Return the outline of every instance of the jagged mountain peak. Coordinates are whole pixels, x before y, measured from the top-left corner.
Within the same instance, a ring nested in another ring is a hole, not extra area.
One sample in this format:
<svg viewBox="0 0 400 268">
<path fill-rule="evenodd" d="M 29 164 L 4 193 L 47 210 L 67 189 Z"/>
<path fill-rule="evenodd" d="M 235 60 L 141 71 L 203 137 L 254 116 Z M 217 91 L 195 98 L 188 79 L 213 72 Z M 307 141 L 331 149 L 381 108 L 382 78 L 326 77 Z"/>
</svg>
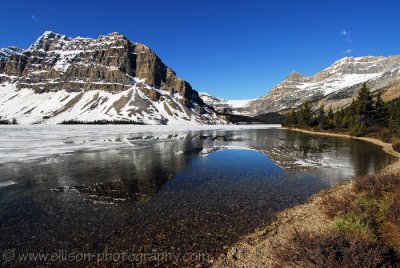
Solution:
<svg viewBox="0 0 400 268">
<path fill-rule="evenodd" d="M 29 49 L 0 59 L 0 83 L 7 88 L 12 88 L 11 93 L 19 91 L 35 95 L 31 99 L 40 99 L 40 94 L 47 94 L 61 97 L 53 106 L 43 99 L 35 106 L 27 100 L 23 101 L 24 105 L 20 111 L 16 112 L 8 106 L 12 102 L 5 100 L 0 110 L 0 116 L 8 118 L 17 118 L 25 122 L 40 121 L 57 122 L 61 120 L 70 119 L 79 120 L 77 113 L 83 118 L 94 120 L 109 119 L 138 120 L 145 123 L 192 122 L 214 122 L 218 121 L 212 108 L 206 105 L 189 83 L 179 78 L 172 69 L 163 63 L 156 53 L 142 43 L 133 43 L 124 36 L 116 32 L 101 36 L 96 39 L 79 37 L 71 38 L 61 34 L 46 30 Z M 73 110 L 74 112 L 65 116 L 60 116 Z M 68 98 L 74 95 L 77 99 Z M 64 107 L 58 107 L 57 102 Z"/>
<path fill-rule="evenodd" d="M 106 35 L 109 36 L 121 36 L 126 37 L 124 36 L 118 32 L 112 32 Z"/>
<path fill-rule="evenodd" d="M 52 31 L 46 31 L 27 49 L 30 51 L 42 49 L 46 51 L 50 49 L 52 44 L 57 43 L 64 41 L 68 41 L 71 39 L 65 35 L 60 34 Z"/>
<path fill-rule="evenodd" d="M 127 37 L 123 35 L 118 32 L 112 32 L 108 34 L 105 36 L 120 38 L 125 38 Z"/>
<path fill-rule="evenodd" d="M 290 81 L 299 81 L 299 79 L 303 77 L 303 75 L 297 71 L 292 71 L 286 78 L 285 80 Z"/>
</svg>

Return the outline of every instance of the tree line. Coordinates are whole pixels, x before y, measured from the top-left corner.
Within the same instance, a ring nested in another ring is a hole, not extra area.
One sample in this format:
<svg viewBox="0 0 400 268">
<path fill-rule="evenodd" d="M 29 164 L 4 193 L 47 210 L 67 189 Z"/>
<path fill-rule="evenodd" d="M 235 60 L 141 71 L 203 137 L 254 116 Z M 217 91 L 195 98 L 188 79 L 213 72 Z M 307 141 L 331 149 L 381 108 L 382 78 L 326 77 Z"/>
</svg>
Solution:
<svg viewBox="0 0 400 268">
<path fill-rule="evenodd" d="M 136 125 L 145 125 L 143 124 L 145 123 L 131 120 L 99 120 L 89 121 L 71 120 L 67 120 L 59 123 L 59 124 L 66 125 L 106 125 L 110 124 L 127 125 L 131 124 Z"/>
<path fill-rule="evenodd" d="M 331 106 L 327 111 L 323 105 L 316 111 L 312 112 L 309 102 L 304 103 L 298 110 L 292 109 L 290 113 L 286 115 L 284 125 L 289 127 L 308 128 L 323 130 L 340 130 L 348 132 L 355 136 L 362 136 L 372 132 L 386 130 L 392 134 L 400 132 L 400 97 L 387 103 L 383 100 L 380 92 L 374 97 L 366 83 L 364 83 L 357 96 L 348 107 L 333 111 Z"/>
<path fill-rule="evenodd" d="M 219 115 L 224 117 L 229 123 L 236 124 L 244 124 L 242 125 L 249 124 L 282 124 L 284 121 L 284 116 L 280 114 L 275 112 L 270 112 L 272 113 L 268 113 L 260 114 L 255 116 L 251 116 L 241 115 L 229 113 L 219 113 Z"/>
</svg>

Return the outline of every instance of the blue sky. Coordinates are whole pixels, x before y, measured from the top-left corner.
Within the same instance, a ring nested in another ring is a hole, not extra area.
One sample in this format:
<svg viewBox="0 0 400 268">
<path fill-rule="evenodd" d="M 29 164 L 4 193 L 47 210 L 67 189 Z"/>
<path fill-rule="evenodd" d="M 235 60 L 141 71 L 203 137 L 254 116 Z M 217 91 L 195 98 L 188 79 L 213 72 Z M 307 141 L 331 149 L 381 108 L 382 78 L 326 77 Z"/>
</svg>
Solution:
<svg viewBox="0 0 400 268">
<path fill-rule="evenodd" d="M 228 99 L 256 98 L 264 94 L 288 75 L 291 71 L 296 70 L 306 75 L 310 75 L 329 66 L 335 61 L 346 56 L 383 55 L 400 55 L 400 2 L 395 0 L 365 1 L 279 0 L 155 0 L 109 1 L 93 0 L 45 1 L 5 1 L 1 4 L 2 12 L 0 19 L 0 48 L 12 45 L 26 48 L 47 29 L 71 36 L 97 37 L 114 31 L 125 35 L 132 41 L 145 43 L 155 51 L 167 65 L 173 68 L 180 77 L 190 82 L 195 89 Z"/>
</svg>

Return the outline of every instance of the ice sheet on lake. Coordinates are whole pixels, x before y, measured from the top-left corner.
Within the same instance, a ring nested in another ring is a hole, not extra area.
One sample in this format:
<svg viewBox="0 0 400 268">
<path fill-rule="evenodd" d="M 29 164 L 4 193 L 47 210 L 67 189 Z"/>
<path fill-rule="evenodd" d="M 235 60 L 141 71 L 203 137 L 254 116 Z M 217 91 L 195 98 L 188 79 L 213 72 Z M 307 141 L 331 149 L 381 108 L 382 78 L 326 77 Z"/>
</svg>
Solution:
<svg viewBox="0 0 400 268">
<path fill-rule="evenodd" d="M 171 137 L 171 134 L 175 134 L 172 138 L 181 139 L 188 131 L 216 130 L 264 129 L 281 127 L 278 125 L 194 125 L 182 126 L 148 125 L 14 125 L 0 126 L 1 134 L 0 139 L 0 163 L 24 161 L 29 161 L 48 157 L 47 161 L 54 161 L 53 156 L 55 155 L 75 152 L 79 150 L 104 150 L 116 148 L 137 146 L 129 140 L 141 134 L 146 139 L 162 140 Z"/>
</svg>

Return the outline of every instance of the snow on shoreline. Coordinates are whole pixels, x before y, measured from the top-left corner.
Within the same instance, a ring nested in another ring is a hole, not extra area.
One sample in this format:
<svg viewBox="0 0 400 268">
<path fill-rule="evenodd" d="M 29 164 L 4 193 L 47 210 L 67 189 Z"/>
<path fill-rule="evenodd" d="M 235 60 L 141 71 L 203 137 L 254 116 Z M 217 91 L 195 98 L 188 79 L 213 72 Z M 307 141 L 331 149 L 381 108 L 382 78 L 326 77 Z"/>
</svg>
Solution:
<svg viewBox="0 0 400 268">
<path fill-rule="evenodd" d="M 123 147 L 132 146 L 132 144 L 124 141 L 133 135 L 141 134 L 158 138 L 164 138 L 171 134 L 178 134 L 178 136 L 189 132 L 200 131 L 238 130 L 255 129 L 278 128 L 282 125 L 183 125 L 179 126 L 169 125 L 5 125 L 0 127 L 1 134 L 0 137 L 0 164 L 11 162 L 30 161 L 61 154 L 75 152 L 79 150 L 104 150 Z"/>
</svg>

